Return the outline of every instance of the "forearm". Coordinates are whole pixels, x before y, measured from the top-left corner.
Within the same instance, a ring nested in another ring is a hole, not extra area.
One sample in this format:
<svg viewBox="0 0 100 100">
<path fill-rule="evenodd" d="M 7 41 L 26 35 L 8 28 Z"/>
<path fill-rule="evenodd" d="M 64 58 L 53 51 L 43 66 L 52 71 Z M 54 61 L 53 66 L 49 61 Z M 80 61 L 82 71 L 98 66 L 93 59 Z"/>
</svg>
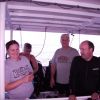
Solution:
<svg viewBox="0 0 100 100">
<path fill-rule="evenodd" d="M 23 81 L 24 80 L 20 79 L 19 80 L 9 83 L 5 85 L 5 91 L 8 91 L 14 89 L 24 83 L 23 82 Z"/>
<path fill-rule="evenodd" d="M 38 68 L 38 64 L 34 56 L 32 56 L 31 59 L 32 65 L 34 72 L 34 74 L 37 72 L 39 67 Z"/>
<path fill-rule="evenodd" d="M 22 84 L 24 83 L 31 82 L 33 79 L 34 78 L 33 73 L 31 73 L 27 75 L 20 79 L 10 83 L 6 83 L 5 88 L 6 91 L 8 91 L 16 88 Z"/>
<path fill-rule="evenodd" d="M 38 71 L 38 67 L 39 68 L 37 63 L 34 63 L 33 68 L 33 72 L 34 74 Z"/>
<path fill-rule="evenodd" d="M 38 68 L 35 68 L 33 72 L 35 75 L 38 70 Z"/>
<path fill-rule="evenodd" d="M 51 79 L 54 79 L 56 70 L 55 64 L 54 66 L 52 63 L 51 68 Z"/>
</svg>

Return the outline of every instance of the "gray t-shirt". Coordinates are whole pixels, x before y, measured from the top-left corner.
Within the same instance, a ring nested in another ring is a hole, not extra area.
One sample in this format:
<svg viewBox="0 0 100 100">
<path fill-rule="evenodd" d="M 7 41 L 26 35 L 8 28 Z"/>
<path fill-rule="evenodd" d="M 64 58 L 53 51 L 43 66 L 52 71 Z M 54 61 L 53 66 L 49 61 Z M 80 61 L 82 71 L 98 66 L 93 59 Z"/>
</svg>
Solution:
<svg viewBox="0 0 100 100">
<path fill-rule="evenodd" d="M 15 81 L 19 79 L 20 79 L 26 75 L 30 74 L 29 73 L 29 72 L 33 72 L 33 70 L 28 59 L 26 57 L 22 56 L 21 55 L 21 59 L 17 61 L 13 60 L 8 58 L 5 62 L 5 79 L 6 83 L 14 82 Z M 26 82 L 28 83 L 24 83 L 19 86 L 16 88 L 9 91 L 8 90 L 8 94 L 10 98 L 11 99 L 22 99 L 23 98 L 24 99 L 30 97 L 30 96 L 32 93 L 34 89 L 32 82 Z"/>
<path fill-rule="evenodd" d="M 67 48 L 69 49 L 62 49 L 64 48 L 57 49 L 53 57 L 51 62 L 56 66 L 56 72 L 57 70 L 56 77 L 56 82 L 62 84 L 69 84 L 69 80 L 70 70 L 71 64 L 74 57 L 79 55 L 78 51 L 75 49 L 71 47 Z"/>
</svg>

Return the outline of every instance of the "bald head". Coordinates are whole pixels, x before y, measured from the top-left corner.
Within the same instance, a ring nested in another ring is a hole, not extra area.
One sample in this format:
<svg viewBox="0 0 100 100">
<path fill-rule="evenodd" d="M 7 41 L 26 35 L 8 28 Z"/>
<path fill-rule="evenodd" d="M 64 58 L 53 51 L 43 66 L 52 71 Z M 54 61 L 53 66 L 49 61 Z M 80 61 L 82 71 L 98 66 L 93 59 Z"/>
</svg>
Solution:
<svg viewBox="0 0 100 100">
<path fill-rule="evenodd" d="M 90 41 L 86 40 L 82 42 L 81 45 L 84 44 L 88 46 L 90 49 L 91 47 L 94 52 L 94 44 Z"/>
</svg>

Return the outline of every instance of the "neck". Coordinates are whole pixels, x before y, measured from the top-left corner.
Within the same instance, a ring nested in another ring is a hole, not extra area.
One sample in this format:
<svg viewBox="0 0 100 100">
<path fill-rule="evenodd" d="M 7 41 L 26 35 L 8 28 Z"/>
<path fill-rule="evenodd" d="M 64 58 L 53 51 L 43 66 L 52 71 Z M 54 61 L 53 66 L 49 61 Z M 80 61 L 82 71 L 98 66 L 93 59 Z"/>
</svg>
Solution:
<svg viewBox="0 0 100 100">
<path fill-rule="evenodd" d="M 20 57 L 15 57 L 17 58 L 12 57 L 14 58 L 10 57 L 10 59 L 12 59 L 16 61 L 20 60 Z"/>
<path fill-rule="evenodd" d="M 68 49 L 70 47 L 68 46 L 63 46 L 64 49 Z"/>
<path fill-rule="evenodd" d="M 88 58 L 84 60 L 89 61 L 92 59 L 93 55 L 92 55 Z"/>
</svg>

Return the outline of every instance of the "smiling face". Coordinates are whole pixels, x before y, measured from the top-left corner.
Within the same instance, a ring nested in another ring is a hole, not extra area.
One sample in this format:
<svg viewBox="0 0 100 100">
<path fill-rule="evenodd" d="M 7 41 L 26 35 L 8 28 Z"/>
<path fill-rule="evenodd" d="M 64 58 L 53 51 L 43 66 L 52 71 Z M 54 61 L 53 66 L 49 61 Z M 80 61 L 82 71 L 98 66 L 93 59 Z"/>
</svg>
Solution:
<svg viewBox="0 0 100 100">
<path fill-rule="evenodd" d="M 11 44 L 7 50 L 7 52 L 10 58 L 12 59 L 16 59 L 16 61 L 19 57 L 19 45 L 15 44 L 12 44 L 12 46 Z"/>
</svg>

